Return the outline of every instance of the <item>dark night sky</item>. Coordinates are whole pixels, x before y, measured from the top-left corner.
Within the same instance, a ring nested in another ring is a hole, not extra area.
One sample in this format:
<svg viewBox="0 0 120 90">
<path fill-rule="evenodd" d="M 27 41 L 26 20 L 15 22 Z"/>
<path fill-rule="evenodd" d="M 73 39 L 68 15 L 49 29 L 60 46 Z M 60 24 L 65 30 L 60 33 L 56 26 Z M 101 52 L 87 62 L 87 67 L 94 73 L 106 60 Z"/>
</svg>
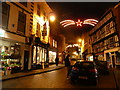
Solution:
<svg viewBox="0 0 120 90">
<path fill-rule="evenodd" d="M 111 8 L 117 4 L 119 2 L 48 2 L 48 3 L 52 9 L 56 14 L 57 19 L 55 19 L 59 22 L 63 20 L 70 19 L 75 20 L 73 21 L 77 21 L 77 19 L 83 20 L 87 19 L 92 18 L 99 20 L 100 18 L 105 12 L 106 11 L 110 8 Z M 61 32 L 62 33 L 66 36 L 66 40 L 69 42 L 76 42 L 78 38 L 80 38 L 82 33 L 83 33 L 92 29 L 94 27 L 89 25 L 84 25 L 83 27 L 71 26 L 70 26 L 63 28 L 59 23 L 59 26 L 58 26 Z"/>
</svg>

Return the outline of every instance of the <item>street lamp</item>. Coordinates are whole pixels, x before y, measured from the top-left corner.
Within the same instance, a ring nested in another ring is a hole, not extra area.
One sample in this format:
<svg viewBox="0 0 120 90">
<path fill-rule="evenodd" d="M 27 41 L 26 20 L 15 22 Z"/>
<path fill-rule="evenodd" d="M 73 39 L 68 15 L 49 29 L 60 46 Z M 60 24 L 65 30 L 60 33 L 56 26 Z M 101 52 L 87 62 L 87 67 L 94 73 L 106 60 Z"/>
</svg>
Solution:
<svg viewBox="0 0 120 90">
<path fill-rule="evenodd" d="M 55 21 L 55 16 L 50 16 L 50 21 L 53 21 L 51 22 Z"/>
<path fill-rule="evenodd" d="M 78 42 L 82 42 L 82 40 L 80 39 L 78 39 Z"/>
<path fill-rule="evenodd" d="M 54 22 L 55 20 L 55 14 L 53 13 L 48 14 L 51 15 L 49 17 L 50 21 Z"/>
</svg>

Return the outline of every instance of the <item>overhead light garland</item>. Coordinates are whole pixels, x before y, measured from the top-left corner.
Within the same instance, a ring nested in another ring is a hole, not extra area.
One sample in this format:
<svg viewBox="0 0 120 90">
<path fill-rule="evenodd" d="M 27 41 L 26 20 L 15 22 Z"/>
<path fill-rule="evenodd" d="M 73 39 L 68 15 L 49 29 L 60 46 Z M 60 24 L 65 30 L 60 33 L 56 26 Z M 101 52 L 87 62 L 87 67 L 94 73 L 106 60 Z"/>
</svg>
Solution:
<svg viewBox="0 0 120 90">
<path fill-rule="evenodd" d="M 77 22 L 76 22 L 72 20 L 64 20 L 59 23 L 64 27 L 66 27 L 70 25 L 76 25 L 81 27 L 83 24 L 88 24 L 94 26 L 97 24 L 98 20 L 92 19 L 87 19 L 83 21 L 82 22 L 79 18 Z"/>
</svg>

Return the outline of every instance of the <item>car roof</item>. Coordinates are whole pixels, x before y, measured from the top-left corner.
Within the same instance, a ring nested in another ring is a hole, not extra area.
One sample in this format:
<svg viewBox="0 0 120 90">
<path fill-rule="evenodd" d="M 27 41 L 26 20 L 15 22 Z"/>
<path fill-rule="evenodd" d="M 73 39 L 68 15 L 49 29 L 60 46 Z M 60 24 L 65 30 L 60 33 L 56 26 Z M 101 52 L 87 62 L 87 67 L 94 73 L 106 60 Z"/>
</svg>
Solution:
<svg viewBox="0 0 120 90">
<path fill-rule="evenodd" d="M 83 60 L 79 61 L 76 62 L 93 62 L 95 61 L 90 61 Z"/>
</svg>

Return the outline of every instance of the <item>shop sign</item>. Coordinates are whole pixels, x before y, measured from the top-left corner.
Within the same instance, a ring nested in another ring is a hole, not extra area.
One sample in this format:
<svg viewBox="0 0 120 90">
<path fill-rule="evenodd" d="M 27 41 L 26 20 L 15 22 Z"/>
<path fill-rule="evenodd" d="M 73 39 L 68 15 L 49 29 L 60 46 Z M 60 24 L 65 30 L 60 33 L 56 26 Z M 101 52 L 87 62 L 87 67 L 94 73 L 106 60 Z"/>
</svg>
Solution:
<svg viewBox="0 0 120 90">
<path fill-rule="evenodd" d="M 47 31 L 43 30 L 42 32 L 42 36 L 47 36 Z"/>
<path fill-rule="evenodd" d="M 4 37 L 5 35 L 5 31 L 2 29 L 0 29 L 0 37 Z"/>
<path fill-rule="evenodd" d="M 97 55 L 103 55 L 105 53 L 103 52 L 101 53 L 94 54 Z"/>
</svg>

